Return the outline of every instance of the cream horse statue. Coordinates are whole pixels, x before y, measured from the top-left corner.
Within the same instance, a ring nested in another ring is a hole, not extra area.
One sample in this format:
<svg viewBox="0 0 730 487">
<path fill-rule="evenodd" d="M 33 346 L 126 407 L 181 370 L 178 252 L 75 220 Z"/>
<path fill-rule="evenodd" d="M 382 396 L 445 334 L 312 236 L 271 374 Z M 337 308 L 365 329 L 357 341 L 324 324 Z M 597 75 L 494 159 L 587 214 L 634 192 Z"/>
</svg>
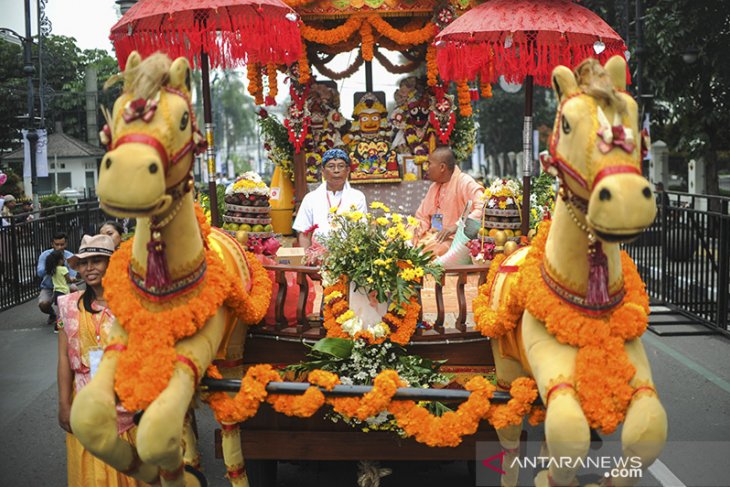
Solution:
<svg viewBox="0 0 730 487">
<path fill-rule="evenodd" d="M 190 428 L 188 411 L 200 379 L 214 359 L 241 358 L 247 325 L 259 323 L 268 306 L 272 284 L 256 259 L 246 255 L 235 240 L 215 229 L 205 238 L 210 228 L 196 217 L 191 170 L 196 149 L 203 145 L 190 104 L 190 66 L 184 57 L 173 61 L 159 53 L 144 60 L 135 52 L 128 57 L 125 71 L 118 77 L 124 81 L 123 93 L 117 100 L 101 138 L 110 148 L 103 159 L 97 191 L 103 210 L 116 216 L 138 218 L 134 242 L 124 244 L 113 256 L 103 285 L 116 319 L 109 342 L 94 378 L 74 399 L 71 414 L 72 430 L 87 450 L 121 472 L 145 482 L 169 486 L 198 485 L 199 477 L 183 467 L 196 464 L 195 438 Z M 143 410 L 134 446 L 117 436 L 116 415 L 117 399 L 129 410 Z M 238 469 L 228 472 L 241 485 L 247 485 L 238 442 Z"/>
<path fill-rule="evenodd" d="M 633 262 L 619 250 L 619 242 L 633 239 L 655 219 L 656 208 L 650 184 L 641 174 L 641 143 L 637 143 L 638 131 L 637 103 L 626 93 L 626 62 L 616 55 L 603 66 L 595 60 L 586 60 L 574 72 L 563 66 L 555 67 L 552 77 L 554 90 L 559 100 L 549 158 L 542 163 L 561 180 L 561 192 L 547 236 L 542 229 L 530 247 L 519 250 L 494 266 L 474 305 L 477 325 L 491 340 L 498 381 L 503 388 L 521 375 L 535 378 L 542 401 L 546 405 L 545 432 L 547 455 L 553 460 L 583 458 L 590 449 L 590 427 L 609 434 L 623 421 L 621 440 L 624 457 L 631 457 L 645 469 L 659 456 L 667 437 L 667 417 L 654 389 L 650 367 L 639 337 L 648 324 L 648 299 Z M 516 485 L 518 470 L 514 467 L 522 424 L 498 430 L 504 452 L 502 485 Z M 553 462 L 535 478 L 536 486 L 575 486 L 579 462 Z M 630 485 L 638 479 L 610 477 L 603 479 L 604 485 Z"/>
</svg>

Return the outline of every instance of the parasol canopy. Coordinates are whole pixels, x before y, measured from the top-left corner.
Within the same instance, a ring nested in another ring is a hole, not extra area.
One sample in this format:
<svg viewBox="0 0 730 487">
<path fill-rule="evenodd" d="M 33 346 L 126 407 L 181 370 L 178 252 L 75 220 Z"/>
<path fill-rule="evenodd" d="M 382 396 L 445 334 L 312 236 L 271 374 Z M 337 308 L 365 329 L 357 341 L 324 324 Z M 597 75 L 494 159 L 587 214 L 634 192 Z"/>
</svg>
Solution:
<svg viewBox="0 0 730 487">
<path fill-rule="evenodd" d="M 570 0 L 490 0 L 462 14 L 435 37 L 440 75 L 447 80 L 472 80 L 479 76 L 484 81 L 495 82 L 501 74 L 508 82 L 522 83 L 527 75 L 532 75 L 536 84 L 549 87 L 552 69 L 559 64 L 574 67 L 588 57 L 596 57 L 603 63 L 614 54 L 625 57 L 626 45 L 618 34 L 596 14 Z"/>
<path fill-rule="evenodd" d="M 194 65 L 201 66 L 201 53 L 207 53 L 211 67 L 228 68 L 250 63 L 265 63 L 290 64 L 300 56 L 301 44 L 297 14 L 281 0 L 140 0 L 112 27 L 110 37 L 122 68 L 129 54 L 135 50 L 145 57 L 159 50 L 174 58 L 184 56 Z"/>
</svg>

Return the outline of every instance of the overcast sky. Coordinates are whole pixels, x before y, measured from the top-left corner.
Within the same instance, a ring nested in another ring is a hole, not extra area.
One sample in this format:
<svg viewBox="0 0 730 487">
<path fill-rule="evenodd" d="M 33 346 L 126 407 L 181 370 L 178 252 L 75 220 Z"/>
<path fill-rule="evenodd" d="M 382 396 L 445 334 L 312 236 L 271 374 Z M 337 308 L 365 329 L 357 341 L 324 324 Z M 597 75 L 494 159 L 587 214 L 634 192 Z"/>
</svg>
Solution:
<svg viewBox="0 0 730 487">
<path fill-rule="evenodd" d="M 99 48 L 107 50 L 113 55 L 112 46 L 108 39 L 110 29 L 118 20 L 118 7 L 113 0 L 46 0 L 46 15 L 51 21 L 53 34 L 74 37 L 81 49 Z M 0 27 L 10 28 L 25 36 L 24 11 L 24 0 L 0 0 Z M 337 82 L 341 94 L 342 112 L 345 116 L 351 117 L 354 93 L 365 89 L 364 65 L 360 71 L 349 78 Z M 373 78 L 375 82 L 375 90 L 385 91 L 387 100 L 391 102 L 396 87 L 397 77 L 389 73 L 376 61 L 373 61 Z M 349 65 L 349 61 L 355 58 L 355 53 L 348 53 L 339 56 L 327 66 L 334 70 L 342 71 Z M 279 92 L 277 99 L 280 103 L 288 96 L 288 91 L 283 82 L 283 75 L 280 75 Z M 36 0 L 30 0 L 32 15 L 32 33 L 36 33 Z M 246 76 L 242 75 L 243 81 L 247 84 Z M 389 56 L 393 62 L 394 56 Z"/>
</svg>

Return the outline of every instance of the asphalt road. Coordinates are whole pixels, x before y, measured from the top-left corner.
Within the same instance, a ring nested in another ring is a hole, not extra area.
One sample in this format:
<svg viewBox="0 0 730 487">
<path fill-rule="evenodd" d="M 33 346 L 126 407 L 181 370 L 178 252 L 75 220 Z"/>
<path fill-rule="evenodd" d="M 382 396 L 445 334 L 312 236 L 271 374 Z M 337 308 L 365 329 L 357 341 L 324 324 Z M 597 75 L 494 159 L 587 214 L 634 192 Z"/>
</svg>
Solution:
<svg viewBox="0 0 730 487">
<path fill-rule="evenodd" d="M 660 459 L 638 483 L 643 486 L 702 487 L 730 485 L 730 464 L 727 460 L 730 439 L 730 340 L 715 336 L 659 337 L 647 332 L 643 340 L 654 372 L 656 385 L 669 416 L 670 428 L 669 441 Z M 0 313 L 0 486 L 66 486 L 64 433 L 56 423 L 56 337 L 44 323 L 44 316 L 36 309 L 34 301 Z M 475 486 L 464 463 L 419 463 L 391 463 L 394 473 L 383 479 L 381 486 Z M 280 462 L 278 486 L 335 487 L 356 485 L 356 469 L 353 462 L 293 464 Z M 213 433 L 215 423 L 209 411 L 204 407 L 197 412 L 203 466 L 211 487 L 227 486 L 223 463 L 213 456 Z M 542 437 L 539 429 L 528 429 L 530 441 L 539 441 Z M 607 443 L 621 438 L 618 433 L 604 439 Z"/>
</svg>

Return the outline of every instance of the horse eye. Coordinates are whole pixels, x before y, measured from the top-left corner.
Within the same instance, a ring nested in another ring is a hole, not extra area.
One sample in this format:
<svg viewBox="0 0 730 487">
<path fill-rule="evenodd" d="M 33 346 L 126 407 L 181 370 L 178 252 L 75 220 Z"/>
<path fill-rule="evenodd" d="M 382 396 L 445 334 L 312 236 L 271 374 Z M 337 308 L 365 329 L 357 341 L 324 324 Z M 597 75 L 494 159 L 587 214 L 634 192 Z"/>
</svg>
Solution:
<svg viewBox="0 0 730 487">
<path fill-rule="evenodd" d="M 189 121 L 189 114 L 186 110 L 186 112 L 184 112 L 180 123 L 180 129 L 181 131 L 186 129 Z"/>
<path fill-rule="evenodd" d="M 570 125 L 564 116 L 563 118 L 562 116 L 561 121 L 562 129 L 563 133 L 568 134 L 570 133 L 571 129 Z"/>
</svg>

